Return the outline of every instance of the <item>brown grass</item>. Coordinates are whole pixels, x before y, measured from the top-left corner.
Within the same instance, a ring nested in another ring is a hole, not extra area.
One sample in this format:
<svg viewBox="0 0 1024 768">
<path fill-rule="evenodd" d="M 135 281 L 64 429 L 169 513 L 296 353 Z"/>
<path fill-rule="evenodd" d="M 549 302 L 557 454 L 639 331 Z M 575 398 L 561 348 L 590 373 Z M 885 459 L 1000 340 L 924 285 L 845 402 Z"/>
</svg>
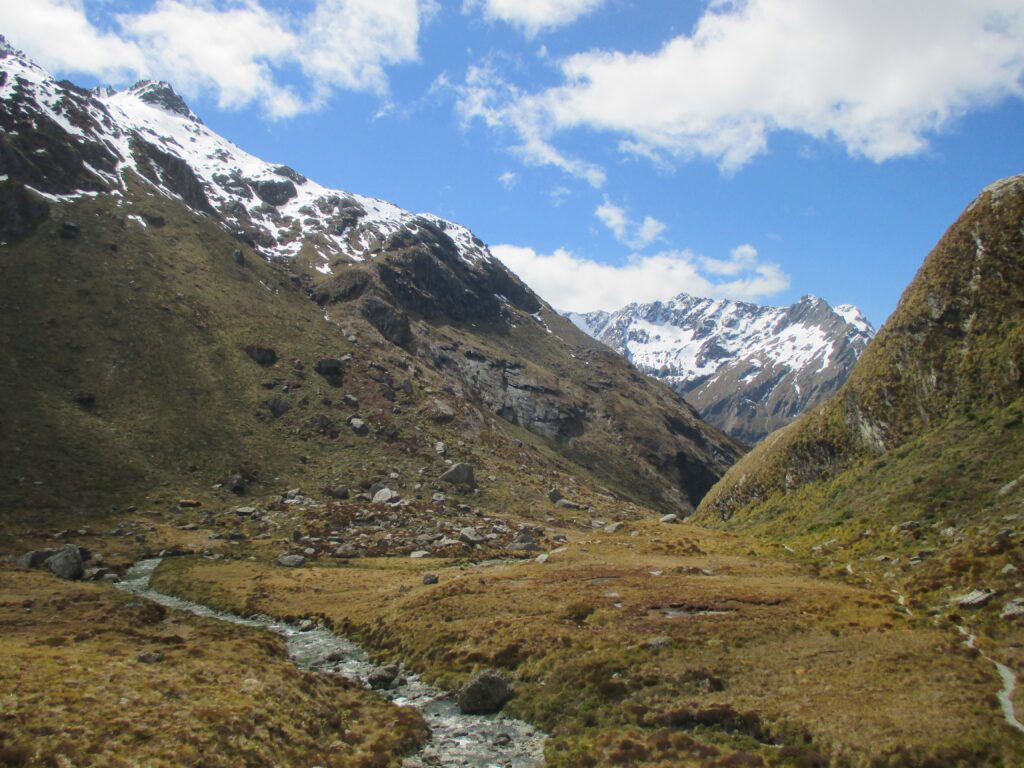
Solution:
<svg viewBox="0 0 1024 768">
<path fill-rule="evenodd" d="M 338 678 L 302 672 L 287 660 L 281 639 L 268 634 L 176 613 L 119 592 L 108 586 L 62 582 L 46 574 L 3 568 L 0 577 L 0 765 L 65 766 L 273 766 L 277 765 L 392 766 L 426 737 L 426 726 L 416 711 L 393 706 L 357 686 Z M 165 658 L 157 663 L 141 663 L 139 653 L 157 650 Z"/>
</svg>

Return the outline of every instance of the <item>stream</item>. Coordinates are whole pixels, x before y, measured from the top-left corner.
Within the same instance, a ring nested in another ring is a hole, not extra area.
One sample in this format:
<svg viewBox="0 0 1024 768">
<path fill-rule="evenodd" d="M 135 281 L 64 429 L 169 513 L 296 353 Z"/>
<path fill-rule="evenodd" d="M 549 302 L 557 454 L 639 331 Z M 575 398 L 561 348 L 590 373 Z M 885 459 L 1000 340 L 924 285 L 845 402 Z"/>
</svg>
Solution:
<svg viewBox="0 0 1024 768">
<path fill-rule="evenodd" d="M 1024 726 L 1016 716 L 1012 697 L 1016 684 L 1016 676 L 1010 668 L 987 655 L 977 647 L 975 636 L 962 627 L 957 626 L 958 631 L 966 638 L 965 643 L 968 647 L 977 650 L 981 657 L 993 664 L 996 668 L 1004 685 L 998 695 L 1004 717 L 1009 725 L 1024 733 Z"/>
<path fill-rule="evenodd" d="M 543 750 L 546 735 L 529 724 L 501 714 L 487 716 L 465 715 L 460 712 L 451 694 L 422 682 L 418 676 L 403 672 L 398 684 L 378 692 L 398 706 L 413 706 L 420 711 L 430 728 L 432 737 L 418 754 L 405 760 L 404 768 L 435 766 L 455 768 L 538 768 L 544 765 Z M 377 668 L 359 646 L 320 627 L 302 632 L 298 627 L 263 616 L 245 618 L 158 592 L 150 587 L 150 577 L 160 562 L 159 558 L 137 562 L 117 586 L 126 591 L 170 608 L 245 626 L 269 630 L 285 638 L 290 659 L 301 669 L 340 675 L 367 684 L 368 676 Z"/>
</svg>

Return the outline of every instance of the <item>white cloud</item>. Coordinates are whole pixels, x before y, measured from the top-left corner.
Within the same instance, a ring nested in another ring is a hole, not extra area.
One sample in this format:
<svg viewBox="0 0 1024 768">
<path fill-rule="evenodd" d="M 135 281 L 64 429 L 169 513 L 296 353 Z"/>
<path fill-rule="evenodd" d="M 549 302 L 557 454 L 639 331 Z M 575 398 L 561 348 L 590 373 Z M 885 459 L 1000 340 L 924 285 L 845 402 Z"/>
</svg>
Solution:
<svg viewBox="0 0 1024 768">
<path fill-rule="evenodd" d="M 89 73 L 113 81 L 120 81 L 147 71 L 145 56 L 133 41 L 126 41 L 113 34 L 100 31 L 90 22 L 80 1 L 70 0 L 33 0 L 28 3 L 9 2 L 0 4 L 0 28 L 12 45 L 26 49 L 41 65 L 54 70 Z"/>
<path fill-rule="evenodd" d="M 636 250 L 641 250 L 660 238 L 667 227 L 664 223 L 653 217 L 647 216 L 639 223 L 630 219 L 625 209 L 618 206 L 605 197 L 603 203 L 596 208 L 595 215 L 613 234 L 618 241 Z"/>
<path fill-rule="evenodd" d="M 119 21 L 127 37 L 152 53 L 151 71 L 190 95 L 204 89 L 215 93 L 222 108 L 236 108 L 255 102 L 260 103 L 268 114 L 275 117 L 291 116 L 303 109 L 303 102 L 292 90 L 276 84 L 271 65 L 282 63 L 291 58 L 300 41 L 284 20 L 253 2 L 223 10 L 180 0 L 161 0 L 148 13 L 119 15 Z"/>
<path fill-rule="evenodd" d="M 384 93 L 387 89 L 387 78 L 383 66 L 416 60 L 418 56 L 418 37 L 423 20 L 437 11 L 434 1 L 410 0 L 320 0 L 314 12 L 305 20 L 302 47 L 297 53 L 303 69 L 320 83 L 347 89 Z"/>
<path fill-rule="evenodd" d="M 514 188 L 518 181 L 518 174 L 512 171 L 506 171 L 499 176 L 498 180 L 506 190 L 510 190 Z"/>
<path fill-rule="evenodd" d="M 528 165 L 557 167 L 569 174 L 585 181 L 593 187 L 601 187 L 607 178 L 604 170 L 597 165 L 560 152 L 547 139 L 543 112 L 532 108 L 530 99 L 517 88 L 498 76 L 491 64 L 469 68 L 464 85 L 453 86 L 444 76 L 435 82 L 434 89 L 450 88 L 456 95 L 456 109 L 465 124 L 477 118 L 493 129 L 510 129 L 519 139 L 510 149 Z"/>
<path fill-rule="evenodd" d="M 320 107 L 336 88 L 370 92 L 385 98 L 389 87 L 385 67 L 417 60 L 420 26 L 438 9 L 435 0 L 317 0 L 304 16 L 276 11 L 254 0 L 158 0 L 151 8 L 116 14 L 117 31 L 101 29 L 91 20 L 85 0 L 34 0 L 28 3 L 0 5 L 0 26 L 12 42 L 52 70 L 87 73 L 117 84 L 136 78 L 163 78 L 190 97 L 201 91 L 213 92 L 221 106 L 229 109 L 257 103 L 270 117 L 283 117 Z M 286 69 L 302 71 L 297 86 L 286 84 L 283 73 Z M 93 0 L 92 7 L 103 6 L 101 0 Z"/>
<path fill-rule="evenodd" d="M 602 264 L 576 255 L 565 249 L 559 249 L 550 254 L 541 254 L 530 248 L 511 245 L 491 246 L 491 252 L 539 294 L 560 310 L 582 312 L 598 309 L 614 310 L 632 302 L 647 302 L 666 299 L 683 292 L 699 296 L 751 301 L 763 300 L 789 287 L 789 278 L 777 264 L 759 262 L 753 246 L 743 245 L 733 250 L 730 262 L 742 261 L 742 268 L 727 275 L 712 273 L 705 265 L 713 261 L 688 251 L 670 250 L 650 256 L 633 256 L 623 265 Z"/>
<path fill-rule="evenodd" d="M 523 31 L 530 38 L 544 30 L 551 29 L 571 23 L 602 6 L 606 0 L 464 0 L 463 9 L 465 13 L 481 5 L 485 16 L 488 20 L 498 20 L 514 25 Z"/>
<path fill-rule="evenodd" d="M 556 157 L 555 135 L 578 128 L 617 134 L 619 150 L 673 162 L 701 156 L 714 160 L 725 172 L 737 170 L 767 148 L 772 132 L 795 131 L 819 140 L 836 140 L 851 154 L 879 162 L 923 151 L 930 136 L 969 111 L 1024 92 L 1024 4 L 1019 0 L 862 0 L 855 2 L 822 2 L 818 0 L 711 0 L 692 33 L 675 37 L 654 53 L 595 51 L 572 56 L 560 63 L 564 84 L 534 93 L 518 93 L 513 87 L 487 93 L 490 122 L 517 132 L 526 141 L 545 144 Z M 467 81 L 462 99 L 491 84 Z"/>
</svg>

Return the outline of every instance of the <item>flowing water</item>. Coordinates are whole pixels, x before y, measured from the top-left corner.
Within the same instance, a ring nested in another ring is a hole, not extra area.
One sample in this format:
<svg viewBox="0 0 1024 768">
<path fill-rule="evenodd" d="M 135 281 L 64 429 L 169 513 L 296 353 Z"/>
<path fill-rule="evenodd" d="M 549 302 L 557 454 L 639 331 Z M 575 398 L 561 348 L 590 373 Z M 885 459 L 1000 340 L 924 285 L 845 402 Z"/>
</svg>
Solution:
<svg viewBox="0 0 1024 768">
<path fill-rule="evenodd" d="M 995 666 L 1004 685 L 998 694 L 998 698 L 1005 719 L 1009 725 L 1024 733 L 1024 726 L 1016 716 L 1013 700 L 1013 695 L 1017 681 L 1016 676 L 1010 668 L 988 656 L 977 647 L 975 636 L 962 627 L 957 627 L 960 633 L 966 637 L 965 644 L 970 648 L 977 650 L 981 656 Z"/>
<path fill-rule="evenodd" d="M 449 693 L 425 684 L 415 674 L 402 676 L 398 685 L 379 692 L 397 705 L 414 707 L 420 711 L 431 729 L 431 739 L 421 752 L 405 761 L 406 767 L 435 766 L 454 768 L 537 768 L 544 765 L 543 752 L 545 734 L 526 723 L 503 715 L 479 716 L 462 714 Z M 217 611 L 202 605 L 161 593 L 150 587 L 150 577 L 160 562 L 159 558 L 141 561 L 132 567 L 118 587 L 167 607 L 244 626 L 265 629 L 285 637 L 290 659 L 300 668 L 339 675 L 366 683 L 369 675 L 377 668 L 359 646 L 322 628 L 301 631 L 298 627 L 264 616 L 244 617 Z"/>
</svg>

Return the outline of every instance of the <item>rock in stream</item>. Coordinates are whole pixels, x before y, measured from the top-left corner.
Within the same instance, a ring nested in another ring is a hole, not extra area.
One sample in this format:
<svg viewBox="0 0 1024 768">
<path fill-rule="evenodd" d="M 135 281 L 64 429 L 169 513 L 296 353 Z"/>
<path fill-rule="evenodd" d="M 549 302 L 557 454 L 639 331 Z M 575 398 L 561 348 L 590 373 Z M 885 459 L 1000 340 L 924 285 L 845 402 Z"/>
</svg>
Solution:
<svg viewBox="0 0 1024 768">
<path fill-rule="evenodd" d="M 452 694 L 423 683 L 416 674 L 402 674 L 393 686 L 378 692 L 399 706 L 412 706 L 420 710 L 431 730 L 431 739 L 418 754 L 406 759 L 402 765 L 406 768 L 437 766 L 444 768 L 539 768 L 544 765 L 543 750 L 546 735 L 529 724 L 501 714 L 486 716 L 462 714 Z M 370 678 L 381 671 L 359 646 L 320 627 L 303 632 L 298 627 L 263 616 L 245 618 L 232 614 L 219 612 L 205 606 L 158 592 L 149 586 L 150 577 L 160 562 L 159 558 L 141 561 L 131 568 L 117 587 L 167 607 L 244 626 L 265 629 L 285 637 L 290 658 L 299 668 L 341 675 L 359 681 L 368 687 Z"/>
</svg>

